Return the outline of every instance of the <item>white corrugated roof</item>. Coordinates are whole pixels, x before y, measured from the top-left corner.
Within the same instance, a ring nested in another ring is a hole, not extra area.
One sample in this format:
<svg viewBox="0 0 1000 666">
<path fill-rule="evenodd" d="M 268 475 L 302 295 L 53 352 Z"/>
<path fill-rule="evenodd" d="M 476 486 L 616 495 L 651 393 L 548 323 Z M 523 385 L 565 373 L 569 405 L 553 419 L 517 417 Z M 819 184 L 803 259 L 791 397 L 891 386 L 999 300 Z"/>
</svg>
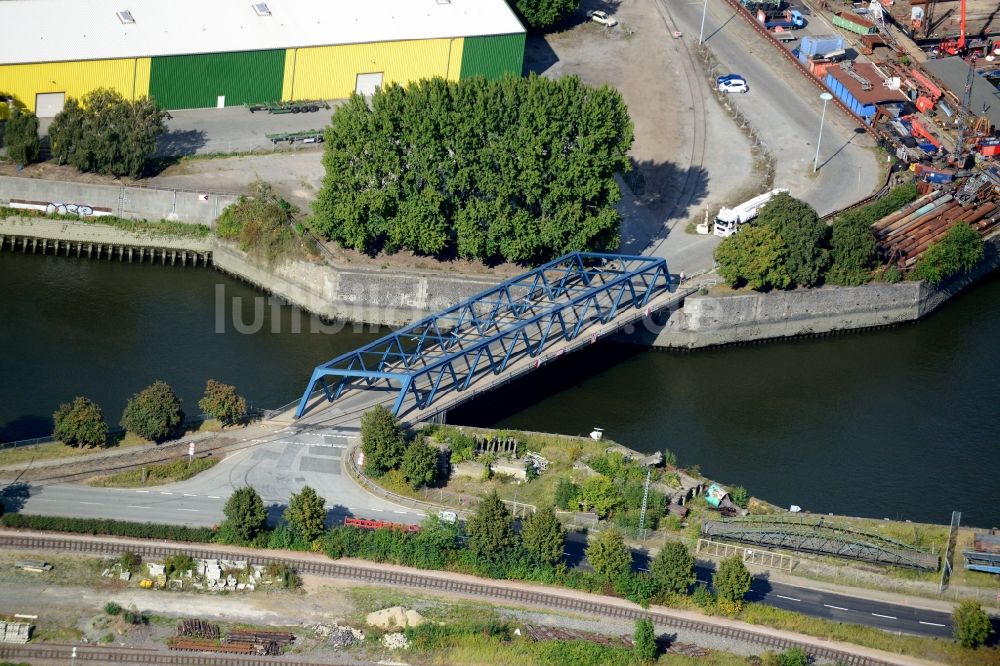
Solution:
<svg viewBox="0 0 1000 666">
<path fill-rule="evenodd" d="M 11 0 L 0 2 L 0 26 L 4 27 L 0 42 L 0 64 L 64 61 L 238 51 L 405 40 L 524 33 L 524 29 L 504 0 L 213 0 Z M 130 11 L 135 23 L 124 23 L 117 13 Z"/>
</svg>

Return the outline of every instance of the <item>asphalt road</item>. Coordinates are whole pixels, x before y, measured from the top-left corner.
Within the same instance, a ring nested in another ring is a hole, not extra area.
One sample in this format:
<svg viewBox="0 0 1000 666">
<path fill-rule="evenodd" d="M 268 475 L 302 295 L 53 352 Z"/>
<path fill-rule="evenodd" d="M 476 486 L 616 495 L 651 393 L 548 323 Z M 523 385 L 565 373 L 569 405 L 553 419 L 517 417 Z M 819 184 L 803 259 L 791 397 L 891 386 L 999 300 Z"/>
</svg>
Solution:
<svg viewBox="0 0 1000 666">
<path fill-rule="evenodd" d="M 719 60 L 718 73 L 736 72 L 744 75 L 749 85 L 750 93 L 729 95 L 727 102 L 737 105 L 759 134 L 776 160 L 775 187 L 788 187 L 791 194 L 812 204 L 821 215 L 845 206 L 867 195 L 874 189 L 879 172 L 874 153 L 866 147 L 871 143 L 863 131 L 831 104 L 827 109 L 820 154 L 820 171 L 815 176 L 812 171 L 822 112 L 819 89 L 804 79 L 794 66 L 779 56 L 770 44 L 723 0 L 708 0 L 703 40 Z M 697 43 L 702 15 L 703 2 L 699 0 L 681 0 L 668 5 L 687 41 Z"/>
<path fill-rule="evenodd" d="M 747 600 L 823 619 L 872 627 L 895 633 L 944 638 L 952 638 L 951 616 L 947 613 L 868 599 L 831 593 L 814 589 L 773 582 L 762 576 L 756 576 L 753 581 Z M 585 556 L 586 538 L 578 533 L 572 533 L 567 540 L 565 555 L 568 564 L 588 570 L 592 570 Z M 700 561 L 696 567 L 696 575 L 699 582 L 710 584 L 714 567 L 708 562 Z M 649 558 L 644 552 L 633 551 L 633 564 L 637 570 L 648 571 Z"/>
</svg>

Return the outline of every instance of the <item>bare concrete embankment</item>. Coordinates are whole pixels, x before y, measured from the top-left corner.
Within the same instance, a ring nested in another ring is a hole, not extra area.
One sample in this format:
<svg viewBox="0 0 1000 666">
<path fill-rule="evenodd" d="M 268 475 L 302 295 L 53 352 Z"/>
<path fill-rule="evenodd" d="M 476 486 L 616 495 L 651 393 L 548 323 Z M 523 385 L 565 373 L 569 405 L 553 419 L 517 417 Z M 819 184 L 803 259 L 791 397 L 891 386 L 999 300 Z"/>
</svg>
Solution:
<svg viewBox="0 0 1000 666">
<path fill-rule="evenodd" d="M 986 256 L 978 268 L 968 274 L 948 281 L 936 288 L 921 282 L 874 283 L 858 287 L 829 287 L 760 293 L 753 292 L 718 295 L 696 295 L 688 297 L 681 308 L 667 314 L 663 329 L 655 332 L 641 331 L 628 340 L 657 347 L 691 349 L 771 339 L 823 334 L 886 326 L 917 320 L 932 312 L 966 288 L 984 278 L 1000 266 L 1000 237 L 994 237 L 986 243 Z"/>
</svg>

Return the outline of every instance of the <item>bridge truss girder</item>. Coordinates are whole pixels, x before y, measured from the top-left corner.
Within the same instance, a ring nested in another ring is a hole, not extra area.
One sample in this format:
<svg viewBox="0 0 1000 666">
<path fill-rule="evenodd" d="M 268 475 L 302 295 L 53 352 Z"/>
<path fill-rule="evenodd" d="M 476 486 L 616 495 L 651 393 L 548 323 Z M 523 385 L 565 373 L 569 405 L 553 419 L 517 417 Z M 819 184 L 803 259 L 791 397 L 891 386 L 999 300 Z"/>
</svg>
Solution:
<svg viewBox="0 0 1000 666">
<path fill-rule="evenodd" d="M 664 259 L 614 254 L 571 253 L 493 287 L 444 311 L 411 324 L 354 351 L 342 355 L 314 369 L 295 415 L 301 418 L 318 383 L 328 401 L 336 401 L 347 389 L 370 387 L 384 382 L 387 387 L 399 386 L 393 411 L 397 416 L 409 396 L 420 409 L 430 406 L 441 393 L 453 390 L 467 390 L 478 375 L 502 373 L 514 361 L 525 356 L 536 357 L 557 340 L 572 340 L 595 323 L 606 324 L 624 310 L 644 307 L 653 296 L 672 287 Z"/>
</svg>

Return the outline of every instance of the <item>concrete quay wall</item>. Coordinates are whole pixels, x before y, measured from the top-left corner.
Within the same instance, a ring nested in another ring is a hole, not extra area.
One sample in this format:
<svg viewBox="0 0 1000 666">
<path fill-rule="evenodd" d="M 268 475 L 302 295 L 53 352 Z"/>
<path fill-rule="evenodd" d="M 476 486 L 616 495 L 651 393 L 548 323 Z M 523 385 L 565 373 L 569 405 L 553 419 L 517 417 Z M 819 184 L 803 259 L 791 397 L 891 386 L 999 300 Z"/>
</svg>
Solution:
<svg viewBox="0 0 1000 666">
<path fill-rule="evenodd" d="M 5 176 L 0 176 L 0 205 L 7 206 L 12 199 L 55 204 L 73 204 L 111 210 L 110 214 L 124 219 L 168 220 L 212 225 L 220 213 L 228 206 L 238 200 L 239 196 L 234 194 L 150 188 L 121 185 L 107 185 Z"/>
<path fill-rule="evenodd" d="M 1000 267 L 1000 238 L 995 237 L 987 242 L 984 260 L 974 271 L 935 287 L 919 282 L 901 282 L 896 284 L 874 283 L 857 287 L 827 287 L 763 293 L 742 293 L 727 295 L 694 295 L 687 298 L 680 309 L 666 314 L 662 330 L 641 332 L 629 337 L 632 341 L 657 347 L 692 349 L 770 339 L 813 335 L 885 326 L 918 320 L 932 312 L 962 291 Z"/>
</svg>

